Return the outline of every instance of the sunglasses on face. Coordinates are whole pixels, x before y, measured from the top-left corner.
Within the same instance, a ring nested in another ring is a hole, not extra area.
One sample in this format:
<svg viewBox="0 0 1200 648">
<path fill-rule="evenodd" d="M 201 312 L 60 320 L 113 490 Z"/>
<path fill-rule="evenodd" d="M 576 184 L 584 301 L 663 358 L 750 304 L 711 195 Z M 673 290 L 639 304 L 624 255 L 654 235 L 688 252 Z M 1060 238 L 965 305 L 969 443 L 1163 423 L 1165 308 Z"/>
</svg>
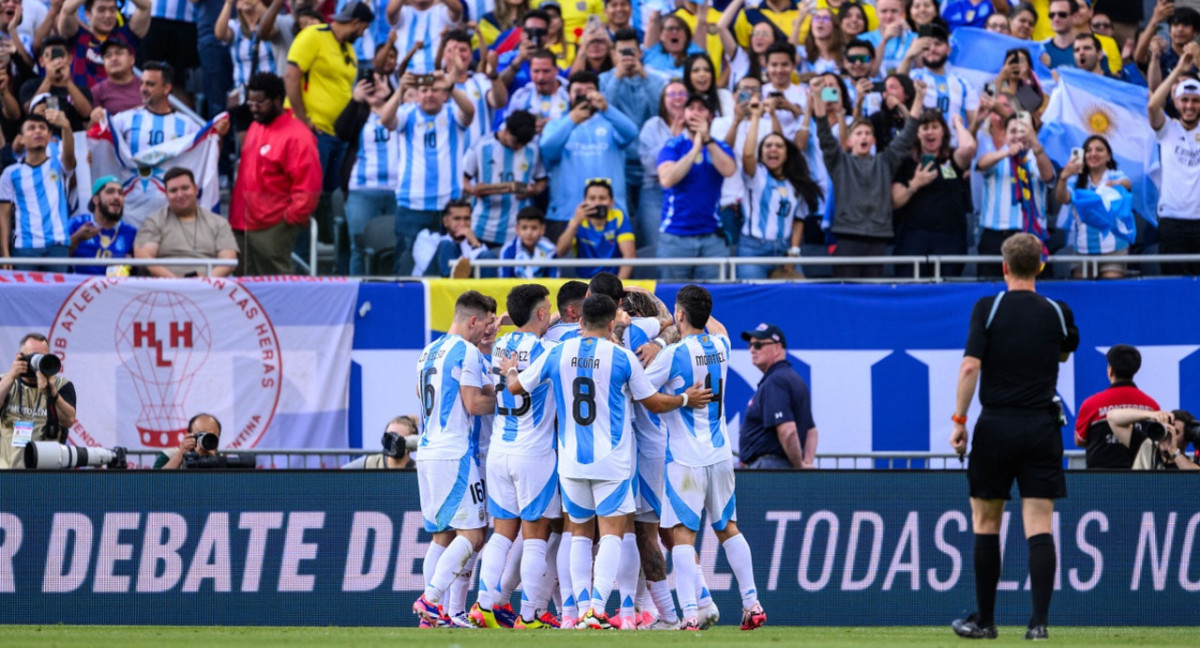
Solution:
<svg viewBox="0 0 1200 648">
<path fill-rule="evenodd" d="M 1051 12 L 1048 14 L 1051 19 L 1060 18 L 1066 18 L 1070 16 L 1070 14 L 1066 12 Z"/>
<path fill-rule="evenodd" d="M 851 63 L 856 63 L 865 64 L 870 62 L 870 57 L 866 55 L 851 55 L 847 57 L 847 61 Z"/>
<path fill-rule="evenodd" d="M 749 344 L 750 348 L 757 350 L 761 350 L 763 347 L 775 344 L 778 344 L 778 342 L 772 341 L 756 341 Z"/>
<path fill-rule="evenodd" d="M 1105 30 L 1112 29 L 1113 27 L 1112 23 L 1096 22 L 1091 25 L 1094 30 Z"/>
</svg>

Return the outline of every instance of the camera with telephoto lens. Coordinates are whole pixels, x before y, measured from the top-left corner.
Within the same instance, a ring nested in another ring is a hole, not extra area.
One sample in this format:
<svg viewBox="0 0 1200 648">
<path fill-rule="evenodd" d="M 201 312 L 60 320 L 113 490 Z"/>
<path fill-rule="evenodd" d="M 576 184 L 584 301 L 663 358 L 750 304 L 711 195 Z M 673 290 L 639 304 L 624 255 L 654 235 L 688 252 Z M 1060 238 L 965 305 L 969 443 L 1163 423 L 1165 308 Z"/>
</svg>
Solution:
<svg viewBox="0 0 1200 648">
<path fill-rule="evenodd" d="M 256 458 L 252 455 L 229 454 L 225 453 L 208 456 L 202 456 L 195 452 L 184 453 L 184 469 L 241 469 L 252 470 L 256 468 Z"/>
<path fill-rule="evenodd" d="M 109 469 L 128 469 L 127 451 L 124 447 L 104 448 L 92 448 L 66 445 L 50 441 L 29 442 L 23 450 L 26 469 L 40 469 L 44 470 L 69 469 L 84 467 L 105 467 Z"/>
<path fill-rule="evenodd" d="M 399 460 L 401 459 L 409 452 L 417 449 L 419 439 L 416 435 L 406 436 L 400 434 L 400 433 L 388 431 L 384 432 L 381 440 L 382 452 L 384 456 Z"/>
<path fill-rule="evenodd" d="M 1132 429 L 1135 434 L 1141 434 L 1157 444 L 1174 431 L 1168 431 L 1167 426 L 1154 419 L 1146 419 L 1132 423 Z M 1200 449 L 1200 422 L 1194 422 L 1184 427 L 1183 436 L 1183 449 L 1190 443 Z"/>
<path fill-rule="evenodd" d="M 20 359 L 27 363 L 27 369 L 24 376 L 30 379 L 36 379 L 36 374 L 39 373 L 49 378 L 57 374 L 61 369 L 61 361 L 56 355 L 35 353 L 36 354 L 21 354 Z"/>
<path fill-rule="evenodd" d="M 197 447 L 209 452 L 215 452 L 219 445 L 219 436 L 208 432 L 200 432 L 193 435 L 197 442 Z"/>
</svg>

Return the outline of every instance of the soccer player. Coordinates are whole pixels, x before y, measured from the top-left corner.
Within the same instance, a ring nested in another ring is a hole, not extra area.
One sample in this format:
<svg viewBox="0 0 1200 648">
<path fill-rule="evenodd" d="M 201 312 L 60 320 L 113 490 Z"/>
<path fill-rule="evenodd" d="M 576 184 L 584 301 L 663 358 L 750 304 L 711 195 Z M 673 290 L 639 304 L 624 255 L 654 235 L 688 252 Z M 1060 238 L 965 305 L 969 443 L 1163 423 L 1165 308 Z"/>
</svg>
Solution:
<svg viewBox="0 0 1200 648">
<path fill-rule="evenodd" d="M 456 301 L 453 322 L 448 332 L 428 346 L 418 358 L 418 396 L 422 404 L 422 432 L 416 459 L 419 490 L 425 527 L 433 536 L 424 563 L 425 592 L 412 606 L 426 628 L 443 623 L 439 602 L 454 579 L 467 568 L 473 555 L 482 547 L 486 530 L 485 495 L 476 460 L 477 449 L 470 439 L 474 417 L 492 412 L 496 402 L 494 389 L 483 373 L 485 362 L 476 346 L 495 319 L 495 301 L 475 291 L 466 291 Z"/>
<path fill-rule="evenodd" d="M 556 297 L 556 304 L 560 319 L 551 326 L 543 337 L 549 341 L 564 341 L 579 336 L 579 323 L 582 310 L 582 304 L 588 292 L 588 284 L 580 281 L 568 281 L 560 287 Z"/>
<path fill-rule="evenodd" d="M 683 338 L 663 351 L 647 369 L 649 380 L 668 394 L 678 394 L 696 382 L 711 390 L 713 400 L 704 407 L 685 412 L 669 412 L 663 416 L 668 432 L 668 449 L 671 461 L 667 466 L 666 494 L 669 505 L 663 508 L 663 527 L 673 527 L 674 545 L 672 555 L 683 618 L 681 630 L 700 630 L 696 595 L 697 564 L 694 543 L 700 527 L 701 514 L 706 511 L 736 578 L 742 599 L 743 610 L 741 630 L 760 628 L 767 620 L 757 596 L 749 545 L 737 527 L 732 456 L 723 411 L 724 390 L 730 357 L 730 343 L 723 325 L 711 317 L 712 299 L 708 291 L 696 285 L 688 285 L 678 292 L 674 317 Z"/>
<path fill-rule="evenodd" d="M 576 527 L 571 548 L 571 577 L 578 606 L 590 605 L 577 627 L 596 629 L 611 628 L 604 608 L 614 583 L 620 557 L 621 538 L 634 505 L 631 485 L 633 470 L 631 411 L 633 401 L 641 402 L 656 414 L 683 406 L 702 407 L 711 400 L 711 391 L 695 384 L 678 396 L 655 393 L 635 355 L 610 341 L 618 311 L 616 302 L 604 295 L 593 295 L 584 300 L 581 327 L 582 337 L 564 342 L 538 358 L 524 372 L 518 372 L 518 360 L 512 356 L 499 362 L 511 394 L 524 394 L 548 382 L 552 383 L 556 402 L 562 405 L 557 421 L 560 453 L 560 483 L 563 507 Z M 592 533 L 589 523 L 598 516 L 601 539 L 592 578 Z"/>
<path fill-rule="evenodd" d="M 490 512 L 494 519 L 495 530 L 484 549 L 480 571 L 478 601 L 471 612 L 472 621 L 479 627 L 501 628 L 492 610 L 494 593 L 501 591 L 501 575 L 519 530 L 523 538 L 520 560 L 520 575 L 523 588 L 520 617 L 513 626 L 518 629 L 542 629 L 549 626 L 538 620 L 537 603 L 544 598 L 542 578 L 546 568 L 547 543 L 550 533 L 550 518 L 561 517 L 553 433 L 555 401 L 550 398 L 550 385 L 543 384 L 528 394 L 515 395 L 497 390 L 497 404 L 491 433 L 490 456 L 486 481 Z M 494 352 L 502 356 L 516 356 L 518 369 L 525 369 L 555 345 L 540 339 L 550 325 L 551 313 L 548 289 L 535 283 L 516 286 L 507 297 L 507 311 L 517 329 L 497 340 Z"/>
</svg>

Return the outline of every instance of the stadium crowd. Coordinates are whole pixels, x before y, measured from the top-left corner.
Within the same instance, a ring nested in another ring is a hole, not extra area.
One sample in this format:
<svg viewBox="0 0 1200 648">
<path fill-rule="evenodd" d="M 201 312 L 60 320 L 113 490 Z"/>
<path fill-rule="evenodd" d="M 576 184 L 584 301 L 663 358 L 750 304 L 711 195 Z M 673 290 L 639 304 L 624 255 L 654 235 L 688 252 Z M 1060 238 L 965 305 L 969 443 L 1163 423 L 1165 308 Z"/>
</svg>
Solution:
<svg viewBox="0 0 1200 648">
<path fill-rule="evenodd" d="M 0 257 L 239 257 L 239 274 L 290 273 L 293 248 L 306 258 L 311 218 L 338 275 L 464 276 L 474 258 L 534 260 L 568 256 L 597 260 L 574 273 L 585 278 L 605 270 L 632 276 L 622 258 L 780 256 L 781 266 L 743 266 L 741 277 L 795 276 L 789 256 L 998 255 L 1002 241 L 1016 232 L 1034 232 L 1050 251 L 1083 254 L 1200 253 L 1200 165 L 1199 4 L 1190 0 L 860 0 L 579 0 L 325 0 L 1 0 L 0 10 L 0 114 L 5 172 L 0 178 Z M 1068 151 L 1043 147 L 1046 112 L 1068 68 L 1149 90 L 1149 106 L 1137 115 L 1161 148 L 1161 197 L 1128 162 L 1116 137 L 1132 127 L 1104 105 Z M 658 267 L 660 279 L 715 279 L 716 267 Z M 219 155 L 189 158 L 187 145 L 211 132 L 220 138 Z M 529 266 L 501 269 L 501 277 L 558 277 L 556 268 Z M 880 276 L 884 265 L 836 266 L 839 277 Z M 106 142 L 127 173 L 111 175 L 95 144 Z M 949 63 L 965 42 L 977 64 L 969 70 Z M 978 35 L 1001 35 L 1011 47 L 991 52 Z M 1164 274 L 1195 274 L 1200 264 L 1163 264 Z M 1100 263 L 1100 277 L 1125 276 L 1123 263 Z M 204 267 L 161 267 L 151 274 L 200 274 Z M 999 277 L 999 267 L 980 264 L 978 275 Z M 217 186 L 230 190 L 229 202 L 213 200 Z M 79 265 L 77 272 L 121 272 Z"/>
</svg>

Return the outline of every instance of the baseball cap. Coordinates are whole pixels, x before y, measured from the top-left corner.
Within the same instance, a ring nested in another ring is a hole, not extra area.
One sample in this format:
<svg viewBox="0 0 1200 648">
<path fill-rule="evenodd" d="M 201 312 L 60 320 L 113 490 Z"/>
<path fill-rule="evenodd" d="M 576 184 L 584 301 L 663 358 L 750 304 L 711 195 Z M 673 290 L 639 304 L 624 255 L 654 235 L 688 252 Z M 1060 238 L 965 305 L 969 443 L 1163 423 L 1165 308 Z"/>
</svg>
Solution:
<svg viewBox="0 0 1200 648">
<path fill-rule="evenodd" d="M 556 0 L 545 0 L 537 5 L 537 9 L 544 11 L 546 11 L 552 8 L 557 11 L 561 16 L 562 12 L 560 3 Z"/>
<path fill-rule="evenodd" d="M 359 20 L 363 22 L 370 23 L 374 20 L 374 13 L 369 4 L 358 0 L 353 0 L 345 5 L 333 18 L 334 22 L 346 23 L 355 20 Z"/>
<path fill-rule="evenodd" d="M 107 51 L 115 47 L 118 47 L 133 52 L 133 47 L 125 39 L 113 34 L 100 45 L 99 52 L 102 58 L 103 58 Z"/>
<path fill-rule="evenodd" d="M 713 108 L 708 98 L 704 95 L 694 92 L 689 94 L 684 105 L 685 108 L 696 102 L 702 103 L 711 112 L 713 112 Z"/>
<path fill-rule="evenodd" d="M 92 194 L 98 194 L 106 184 L 121 184 L 117 177 L 113 175 L 106 175 L 94 180 L 92 187 Z"/>
<path fill-rule="evenodd" d="M 1173 97 L 1176 99 L 1186 95 L 1193 95 L 1200 96 L 1200 81 L 1192 79 L 1187 79 L 1177 85 L 1173 93 Z"/>
<path fill-rule="evenodd" d="M 780 328 L 772 324 L 766 323 L 760 323 L 754 330 L 746 331 L 741 334 L 742 339 L 748 342 L 752 340 L 772 340 L 780 343 L 783 347 L 787 347 L 785 335 Z"/>
</svg>

